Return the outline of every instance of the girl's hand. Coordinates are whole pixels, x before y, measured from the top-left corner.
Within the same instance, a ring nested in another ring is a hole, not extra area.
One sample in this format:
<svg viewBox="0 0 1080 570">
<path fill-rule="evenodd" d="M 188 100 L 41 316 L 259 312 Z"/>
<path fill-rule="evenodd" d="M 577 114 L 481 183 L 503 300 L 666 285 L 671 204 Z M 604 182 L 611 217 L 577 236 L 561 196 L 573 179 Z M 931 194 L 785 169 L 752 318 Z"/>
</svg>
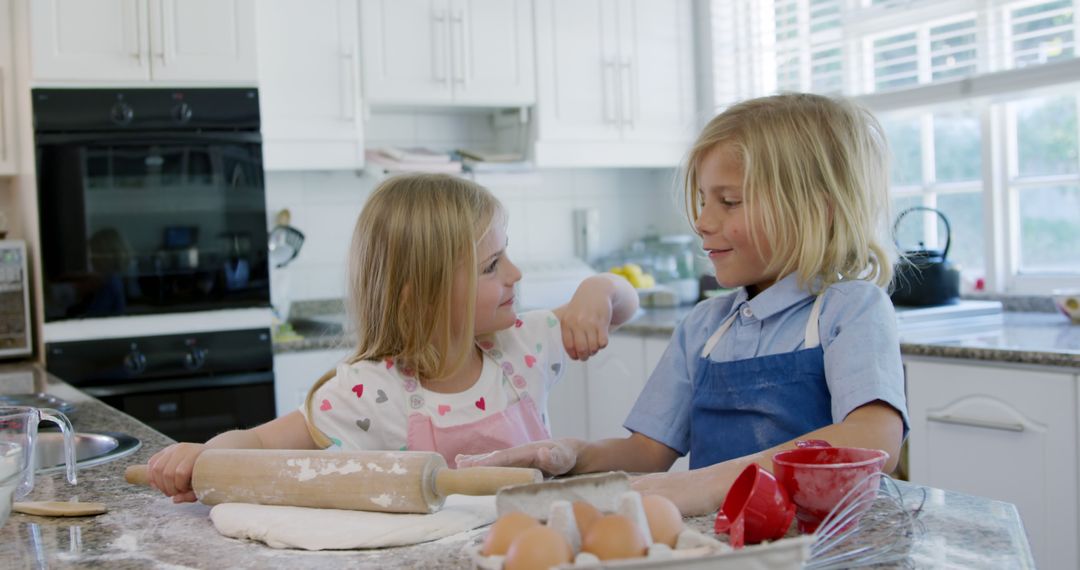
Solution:
<svg viewBox="0 0 1080 570">
<path fill-rule="evenodd" d="M 576 464 L 578 455 L 587 443 L 583 440 L 572 438 L 534 442 L 511 448 L 478 455 L 458 455 L 455 459 L 458 468 L 487 466 L 523 467 L 539 469 L 549 476 L 561 475 L 570 471 Z"/>
<path fill-rule="evenodd" d="M 607 279 L 600 280 L 591 278 L 581 284 L 568 304 L 554 311 L 560 320 L 562 337 L 565 350 L 572 359 L 584 361 L 607 346 L 609 330 L 612 324 L 613 306 L 609 283 Z"/>
<path fill-rule="evenodd" d="M 151 486 L 172 497 L 174 503 L 193 502 L 198 499 L 191 487 L 191 477 L 195 461 L 206 448 L 205 444 L 187 443 L 178 443 L 169 446 L 152 456 L 148 462 L 149 477 Z"/>
</svg>

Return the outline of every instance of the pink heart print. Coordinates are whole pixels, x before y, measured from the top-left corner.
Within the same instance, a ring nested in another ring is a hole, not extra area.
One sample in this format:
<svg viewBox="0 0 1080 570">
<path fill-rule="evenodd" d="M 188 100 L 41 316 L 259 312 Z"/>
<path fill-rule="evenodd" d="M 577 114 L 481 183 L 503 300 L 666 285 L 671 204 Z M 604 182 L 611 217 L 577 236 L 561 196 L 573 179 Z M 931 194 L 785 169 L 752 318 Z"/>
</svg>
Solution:
<svg viewBox="0 0 1080 570">
<path fill-rule="evenodd" d="M 357 398 L 361 398 L 364 390 L 364 385 L 362 384 L 357 384 L 352 387 L 351 390 L 355 393 Z"/>
<path fill-rule="evenodd" d="M 486 404 L 485 399 L 486 398 L 482 397 L 480 399 L 475 402 L 476 407 L 483 411 L 486 410 Z"/>
<path fill-rule="evenodd" d="M 531 355 L 526 355 L 524 359 L 525 363 L 527 367 L 532 368 L 536 362 L 537 360 L 535 356 Z"/>
<path fill-rule="evenodd" d="M 323 399 L 320 406 L 320 410 L 323 411 L 328 411 L 332 409 L 332 406 L 328 399 Z"/>
<path fill-rule="evenodd" d="M 451 406 L 443 404 L 444 405 L 439 405 L 437 409 L 440 416 L 442 416 L 449 412 L 451 410 Z"/>
<path fill-rule="evenodd" d="M 523 325 L 523 321 L 520 319 L 516 319 L 515 323 L 515 327 L 517 328 L 521 328 Z"/>
<path fill-rule="evenodd" d="M 386 358 L 385 361 L 385 365 L 388 370 L 393 367 L 394 363 L 393 359 L 391 358 Z"/>
</svg>

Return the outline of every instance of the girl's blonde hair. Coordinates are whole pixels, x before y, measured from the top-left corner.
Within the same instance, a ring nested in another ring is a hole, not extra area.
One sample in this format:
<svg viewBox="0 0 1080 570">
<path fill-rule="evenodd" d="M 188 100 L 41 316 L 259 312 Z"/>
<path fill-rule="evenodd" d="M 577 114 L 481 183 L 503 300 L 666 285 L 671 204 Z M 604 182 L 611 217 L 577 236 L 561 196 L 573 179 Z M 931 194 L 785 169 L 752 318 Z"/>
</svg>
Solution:
<svg viewBox="0 0 1080 570">
<path fill-rule="evenodd" d="M 760 250 L 764 239 L 774 253 L 767 270 L 782 276 L 797 272 L 799 286 L 816 293 L 843 279 L 864 279 L 885 287 L 891 280 L 895 249 L 890 238 L 886 140 L 879 122 L 866 110 L 845 99 L 808 94 L 790 93 L 744 101 L 732 106 L 710 121 L 690 150 L 685 178 L 686 211 L 692 225 L 699 215 L 701 192 L 698 169 L 704 156 L 721 145 L 744 165 L 743 201 L 747 218 L 760 224 L 749 223 L 751 240 Z"/>
<path fill-rule="evenodd" d="M 464 363 L 472 344 L 478 264 L 476 246 L 494 223 L 505 223 L 505 215 L 500 203 L 488 190 L 475 183 L 452 176 L 435 174 L 415 174 L 390 177 L 375 189 L 360 214 L 354 229 L 348 264 L 348 287 L 347 308 L 353 320 L 358 339 L 357 350 L 350 361 L 396 359 L 400 368 L 412 369 L 418 378 L 431 379 L 442 378 L 454 372 Z M 452 322 L 452 287 L 459 268 L 465 268 L 468 279 L 464 322 Z M 470 338 L 470 342 L 453 342 Z"/>
</svg>

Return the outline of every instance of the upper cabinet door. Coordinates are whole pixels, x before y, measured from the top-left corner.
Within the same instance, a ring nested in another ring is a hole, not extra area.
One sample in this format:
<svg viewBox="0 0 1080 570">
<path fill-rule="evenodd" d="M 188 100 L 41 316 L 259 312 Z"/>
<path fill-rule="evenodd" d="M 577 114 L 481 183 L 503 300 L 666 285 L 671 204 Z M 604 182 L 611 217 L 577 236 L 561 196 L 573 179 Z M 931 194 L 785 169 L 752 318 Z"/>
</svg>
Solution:
<svg viewBox="0 0 1080 570">
<path fill-rule="evenodd" d="M 257 76 L 255 54 L 255 9 L 253 0 L 150 0 L 150 21 L 153 26 L 151 36 L 153 59 L 153 78 L 159 80 L 183 80 L 253 83 Z"/>
<path fill-rule="evenodd" d="M 445 104 L 452 102 L 452 66 L 450 48 L 451 20 L 449 0 L 363 0 L 361 4 L 360 20 L 365 96 L 371 104 Z"/>
<path fill-rule="evenodd" d="M 267 169 L 350 169 L 362 167 L 363 159 L 359 106 L 358 21 L 356 0 L 259 0 L 257 19 L 259 88 L 262 121 L 264 164 Z"/>
<path fill-rule="evenodd" d="M 620 137 L 619 108 L 617 15 L 615 0 L 536 0 L 539 137 L 544 140 L 607 141 L 616 140 Z"/>
<path fill-rule="evenodd" d="M 456 103 L 491 106 L 526 106 L 535 103 L 533 34 L 531 0 L 452 0 L 450 14 L 450 45 L 454 99 Z"/>
<path fill-rule="evenodd" d="M 625 139 L 658 142 L 673 142 L 687 145 L 696 134 L 695 85 L 693 63 L 693 28 L 691 0 L 670 0 L 663 2 L 648 0 L 622 0 L 620 4 L 620 48 L 619 75 L 622 100 L 620 121 Z"/>
<path fill-rule="evenodd" d="M 692 0 L 536 0 L 538 124 L 535 158 L 538 165 L 549 167 L 624 167 L 677 167 L 696 132 Z"/>
<path fill-rule="evenodd" d="M 32 52 L 32 68 L 34 80 L 57 80 L 148 80 L 151 76 L 147 0 L 34 0 L 29 2 Z"/>
</svg>

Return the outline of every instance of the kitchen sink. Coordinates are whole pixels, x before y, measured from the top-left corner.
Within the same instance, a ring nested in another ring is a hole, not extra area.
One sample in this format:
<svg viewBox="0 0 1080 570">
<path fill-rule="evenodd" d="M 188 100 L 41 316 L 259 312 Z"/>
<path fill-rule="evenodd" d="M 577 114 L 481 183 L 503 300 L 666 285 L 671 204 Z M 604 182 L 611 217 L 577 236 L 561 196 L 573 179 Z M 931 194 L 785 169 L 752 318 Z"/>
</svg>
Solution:
<svg viewBox="0 0 1080 570">
<path fill-rule="evenodd" d="M 122 433 L 108 432 L 92 433 L 78 432 L 74 434 L 77 464 L 79 468 L 87 467 L 108 462 L 133 453 L 141 446 L 141 440 Z M 36 445 L 35 462 L 37 473 L 49 473 L 64 470 L 64 440 L 61 432 L 43 431 L 38 433 Z"/>
</svg>

